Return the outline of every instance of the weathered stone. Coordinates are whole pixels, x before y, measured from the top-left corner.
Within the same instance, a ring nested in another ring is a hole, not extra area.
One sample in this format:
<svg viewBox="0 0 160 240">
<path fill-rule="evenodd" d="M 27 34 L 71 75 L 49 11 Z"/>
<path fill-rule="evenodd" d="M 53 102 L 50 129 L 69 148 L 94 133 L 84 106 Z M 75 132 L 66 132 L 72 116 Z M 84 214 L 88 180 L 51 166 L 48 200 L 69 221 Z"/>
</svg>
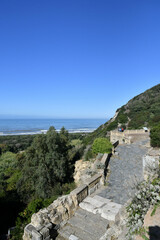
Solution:
<svg viewBox="0 0 160 240">
<path fill-rule="evenodd" d="M 34 227 L 35 225 L 35 228 L 39 228 L 43 226 L 44 222 L 44 220 L 42 215 L 39 211 L 38 213 L 33 214 L 31 218 L 31 223 Z"/>
<path fill-rule="evenodd" d="M 50 240 L 51 239 L 49 235 L 48 237 L 47 237 L 43 240 Z"/>
<path fill-rule="evenodd" d="M 43 239 L 44 239 L 49 236 L 49 229 L 45 227 L 43 227 L 40 232 L 40 233 L 43 237 Z"/>
<path fill-rule="evenodd" d="M 24 229 L 24 231 L 23 240 L 30 240 L 32 237 L 32 231 L 37 229 L 31 224 L 28 224 Z"/>
<path fill-rule="evenodd" d="M 105 164 L 107 159 L 108 155 L 109 154 L 105 153 L 102 158 L 101 161 L 101 163 Z"/>
<path fill-rule="evenodd" d="M 32 240 L 42 240 L 43 239 L 41 234 L 35 230 L 33 230 L 32 233 Z"/>
<path fill-rule="evenodd" d="M 28 224 L 25 228 L 24 230 L 28 233 L 31 234 L 33 230 L 37 230 L 36 229 L 32 224 Z"/>
<path fill-rule="evenodd" d="M 59 224 L 61 219 L 59 215 L 58 214 L 54 214 L 56 215 L 51 216 L 51 222 L 54 224 Z"/>
<path fill-rule="evenodd" d="M 70 235 L 69 238 L 69 240 L 79 240 L 79 238 L 73 235 Z"/>
<path fill-rule="evenodd" d="M 53 225 L 52 223 L 48 223 L 46 226 L 46 228 L 51 229 L 52 229 Z"/>
<path fill-rule="evenodd" d="M 86 197 L 88 198 L 85 198 L 83 202 L 86 202 L 92 205 L 97 208 L 99 208 L 105 205 L 104 204 L 104 203 L 97 200 L 97 199 L 90 197 Z"/>
<path fill-rule="evenodd" d="M 98 195 L 96 195 L 92 198 L 95 199 L 100 202 L 106 204 L 107 204 L 112 201 L 109 199 L 104 198 Z"/>
</svg>

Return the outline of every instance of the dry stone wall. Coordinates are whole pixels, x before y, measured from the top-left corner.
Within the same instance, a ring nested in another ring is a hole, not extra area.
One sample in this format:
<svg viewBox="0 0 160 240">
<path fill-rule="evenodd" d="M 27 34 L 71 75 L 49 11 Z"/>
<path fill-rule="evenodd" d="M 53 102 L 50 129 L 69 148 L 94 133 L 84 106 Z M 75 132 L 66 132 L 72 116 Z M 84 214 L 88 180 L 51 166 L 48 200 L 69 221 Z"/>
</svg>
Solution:
<svg viewBox="0 0 160 240">
<path fill-rule="evenodd" d="M 61 223 L 68 220 L 68 219 L 72 217 L 78 206 L 80 202 L 82 202 L 87 196 L 93 192 L 101 185 L 101 180 L 102 176 L 101 174 L 97 174 L 94 176 L 85 183 L 87 184 L 82 185 L 74 190 L 68 195 L 60 197 L 56 200 L 50 205 L 46 208 L 42 209 L 37 213 L 33 214 L 31 218 L 31 223 L 26 226 L 24 230 L 23 240 L 40 240 L 44 239 L 47 240 L 51 239 L 51 232 L 56 231 L 56 230 Z"/>
</svg>

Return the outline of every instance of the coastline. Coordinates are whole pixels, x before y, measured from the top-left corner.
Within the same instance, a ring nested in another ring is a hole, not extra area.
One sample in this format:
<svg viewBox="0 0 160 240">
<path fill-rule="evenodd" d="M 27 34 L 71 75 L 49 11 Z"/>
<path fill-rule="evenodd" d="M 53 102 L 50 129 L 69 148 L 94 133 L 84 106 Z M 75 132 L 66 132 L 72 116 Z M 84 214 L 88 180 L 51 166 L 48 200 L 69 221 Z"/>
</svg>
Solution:
<svg viewBox="0 0 160 240">
<path fill-rule="evenodd" d="M 46 134 L 48 130 L 41 130 L 37 131 L 27 130 L 21 130 L 23 131 L 18 130 L 17 131 L 13 131 L 13 132 L 10 131 L 6 132 L 2 132 L 1 130 L 0 135 L 1 136 L 12 136 L 27 135 L 31 135 L 42 134 Z M 90 133 L 94 131 L 95 130 L 97 129 L 95 128 L 93 129 L 72 129 L 66 130 L 70 133 Z M 55 130 L 58 132 L 60 132 L 60 129 Z"/>
</svg>

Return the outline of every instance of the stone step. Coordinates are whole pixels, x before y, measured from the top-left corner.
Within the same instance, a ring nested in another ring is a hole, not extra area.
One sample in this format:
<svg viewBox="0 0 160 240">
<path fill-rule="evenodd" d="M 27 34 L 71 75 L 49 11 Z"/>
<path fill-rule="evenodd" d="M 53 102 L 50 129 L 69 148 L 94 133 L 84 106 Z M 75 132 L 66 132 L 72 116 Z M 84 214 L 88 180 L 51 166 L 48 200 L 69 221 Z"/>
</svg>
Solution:
<svg viewBox="0 0 160 240">
<path fill-rule="evenodd" d="M 80 208 L 75 212 L 75 216 L 77 216 L 79 218 L 83 219 L 83 221 L 91 222 L 93 224 L 98 223 L 99 226 L 101 226 L 103 232 L 103 230 L 105 231 L 108 227 L 109 223 L 110 222 L 100 216 L 100 214 L 93 214 L 89 212 L 87 212 L 84 210 Z"/>
<path fill-rule="evenodd" d="M 93 214 L 89 212 L 87 212 L 84 210 L 80 208 L 75 212 L 75 216 L 77 216 L 77 217 L 82 219 L 88 222 L 91 222 L 93 224 L 98 223 L 98 225 L 103 229 L 101 230 L 106 230 L 108 227 L 109 223 L 110 222 L 100 216 L 100 214 Z"/>
<path fill-rule="evenodd" d="M 101 217 L 107 219 L 109 221 L 115 221 L 116 217 L 119 212 L 119 211 L 122 206 L 120 204 L 112 203 L 112 202 L 99 209 L 99 213 L 101 214 Z"/>
<path fill-rule="evenodd" d="M 106 203 L 100 201 L 95 198 L 90 197 L 86 197 L 83 201 L 84 202 L 89 203 L 95 207 L 96 208 L 100 208 L 106 204 Z"/>
<path fill-rule="evenodd" d="M 69 240 L 71 239 L 71 235 L 77 237 L 78 239 L 79 240 L 98 240 L 98 238 L 96 238 L 91 234 L 90 234 L 87 232 L 86 232 L 83 230 L 75 226 L 70 226 L 72 225 L 68 224 L 64 226 L 59 232 L 59 236 L 64 238 L 65 240 Z M 55 239 L 57 240 L 57 238 Z"/>
<path fill-rule="evenodd" d="M 59 234 L 56 238 L 56 240 L 67 240 L 65 238 L 60 235 Z"/>
<path fill-rule="evenodd" d="M 108 199 L 106 199 L 100 196 L 96 195 L 92 198 L 93 197 L 88 197 L 83 200 L 83 202 L 81 202 L 79 206 L 84 210 L 90 212 L 94 214 L 100 214 L 102 218 L 103 218 L 109 221 L 115 221 L 116 216 L 121 208 L 123 206 L 120 204 L 112 202 Z"/>
<path fill-rule="evenodd" d="M 107 229 L 102 229 L 104 228 L 100 226 L 99 223 L 87 220 L 79 218 L 75 216 L 73 217 L 67 222 L 71 225 L 80 229 L 88 234 L 89 234 L 96 237 L 97 239 L 102 236 L 102 231 L 106 232 L 104 231 Z"/>
<path fill-rule="evenodd" d="M 107 204 L 112 201 L 109 199 L 107 199 L 98 195 L 96 195 L 92 198 L 95 199 L 100 202 L 106 204 Z"/>
</svg>

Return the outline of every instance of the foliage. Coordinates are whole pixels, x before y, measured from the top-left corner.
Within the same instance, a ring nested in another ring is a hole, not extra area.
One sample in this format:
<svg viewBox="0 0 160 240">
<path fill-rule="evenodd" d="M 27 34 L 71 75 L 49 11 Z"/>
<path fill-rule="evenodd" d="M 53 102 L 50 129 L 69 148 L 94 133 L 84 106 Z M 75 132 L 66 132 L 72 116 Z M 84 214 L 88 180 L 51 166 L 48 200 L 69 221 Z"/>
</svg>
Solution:
<svg viewBox="0 0 160 240">
<path fill-rule="evenodd" d="M 25 159 L 21 173 L 21 177 L 17 183 L 18 191 L 20 195 L 24 202 L 29 202 L 33 198 L 48 198 L 55 194 L 55 189 L 58 182 L 61 186 L 62 184 L 71 182 L 74 170 L 74 162 L 82 155 L 83 149 L 83 145 L 71 146 L 68 133 L 63 127 L 60 132 L 61 133 L 57 133 L 54 128 L 55 127 L 50 127 L 49 131 L 45 134 L 42 134 L 35 137 L 33 142 L 31 146 L 27 149 Z"/>
<path fill-rule="evenodd" d="M 8 138 L 4 137 L 0 138 L 0 157 L 0 206 L 4 212 L 9 211 L 10 213 L 10 219 L 7 215 L 0 224 L 3 228 L 1 233 L 7 232 L 8 226 L 14 226 L 18 212 L 22 211 L 16 221 L 16 227 L 13 232 L 12 239 L 22 239 L 23 228 L 30 220 L 32 214 L 42 208 L 47 206 L 59 196 L 63 194 L 67 194 L 75 188 L 72 176 L 74 171 L 74 162 L 83 155 L 84 147 L 82 141 L 83 135 L 73 134 L 71 136 L 63 127 L 58 134 L 52 126 L 46 134 L 37 135 L 32 138 L 25 136 L 21 138 L 8 136 Z M 23 144 L 22 148 L 17 145 L 17 141 L 26 140 L 27 140 L 27 145 Z M 26 151 L 20 151 L 28 146 L 29 146 Z M 7 152 L 8 148 L 14 151 L 13 152 Z M 81 140 L 78 139 L 79 135 Z M 19 152 L 15 154 L 14 152 Z"/>
<path fill-rule="evenodd" d="M 110 153 L 112 149 L 112 145 L 108 139 L 106 138 L 98 138 L 94 140 L 92 147 L 92 152 L 96 154 L 99 153 Z"/>
<path fill-rule="evenodd" d="M 85 159 L 83 160 L 88 161 L 93 158 L 94 155 L 91 149 L 90 149 L 85 153 L 84 158 Z"/>
<path fill-rule="evenodd" d="M 150 136 L 151 142 L 151 146 L 154 147 L 160 147 L 160 122 L 158 125 L 154 126 L 151 130 Z"/>
<path fill-rule="evenodd" d="M 124 130 L 126 125 L 128 129 L 140 129 L 145 126 L 148 127 L 152 127 L 156 125 L 160 122 L 160 84 L 158 84 L 158 85 L 133 98 L 125 105 L 118 109 L 117 109 L 116 113 L 118 113 L 115 119 L 111 119 L 93 132 L 89 134 L 85 137 L 83 141 L 85 145 L 92 144 L 95 139 L 101 137 L 105 137 L 107 136 L 107 132 L 113 130 L 117 128 L 120 123 Z"/>
<path fill-rule="evenodd" d="M 16 154 L 9 152 L 5 152 L 7 153 L 3 153 L 0 157 L 0 191 L 1 189 L 0 197 L 5 196 L 5 192 L 11 190 L 15 190 L 16 186 L 15 186 L 17 179 L 18 181 L 19 176 L 19 172 L 17 169 L 17 163 Z"/>
<path fill-rule="evenodd" d="M 27 149 L 26 153 L 26 157 L 22 171 L 22 175 L 18 183 L 18 191 L 20 195 L 24 201 L 29 201 L 33 198 L 47 198 L 51 196 L 53 192 L 54 186 L 57 182 L 63 183 L 68 181 L 69 177 L 70 169 L 69 162 L 68 151 L 70 147 L 68 141 L 68 132 L 63 128 L 59 134 L 55 130 L 52 126 L 50 128 L 46 135 L 42 134 L 37 136 L 34 140 L 31 146 Z"/>
<path fill-rule="evenodd" d="M 128 224 L 129 230 L 128 235 L 130 239 L 133 234 L 138 234 L 142 232 L 143 232 L 142 229 L 144 218 L 147 212 L 150 207 L 151 206 L 158 205 L 156 204 L 160 203 L 160 179 L 156 179 L 156 182 L 155 180 L 151 182 L 151 181 L 144 182 L 146 181 L 144 181 L 137 186 L 137 190 L 138 190 L 130 205 L 127 207 L 128 217 Z"/>
<path fill-rule="evenodd" d="M 34 138 L 37 136 L 35 135 L 16 135 L 12 136 L 0 136 L 0 149 L 2 149 L 2 152 L 10 151 L 11 152 L 17 153 L 17 152 L 25 150 L 27 147 L 31 146 L 32 143 Z"/>
<path fill-rule="evenodd" d="M 63 184 L 61 187 L 58 183 L 57 185 L 57 189 L 55 191 L 55 195 L 52 196 L 52 197 L 45 199 L 40 198 L 34 199 L 30 201 L 25 209 L 21 212 L 19 214 L 16 221 L 16 227 L 12 233 L 12 235 L 11 240 L 21 240 L 22 238 L 23 232 L 24 227 L 31 221 L 31 216 L 35 213 L 39 211 L 41 209 L 47 207 L 62 194 L 68 194 L 76 187 L 74 182 L 70 183 Z"/>
<path fill-rule="evenodd" d="M 112 122 L 107 126 L 107 131 L 110 131 L 115 129 L 116 127 L 117 129 L 118 123 L 116 120 Z"/>
</svg>

